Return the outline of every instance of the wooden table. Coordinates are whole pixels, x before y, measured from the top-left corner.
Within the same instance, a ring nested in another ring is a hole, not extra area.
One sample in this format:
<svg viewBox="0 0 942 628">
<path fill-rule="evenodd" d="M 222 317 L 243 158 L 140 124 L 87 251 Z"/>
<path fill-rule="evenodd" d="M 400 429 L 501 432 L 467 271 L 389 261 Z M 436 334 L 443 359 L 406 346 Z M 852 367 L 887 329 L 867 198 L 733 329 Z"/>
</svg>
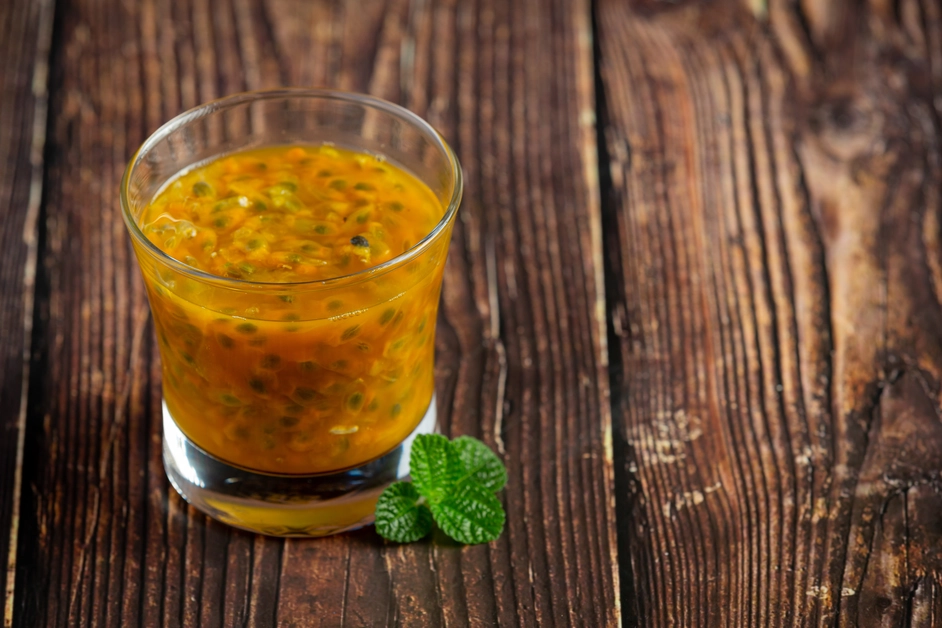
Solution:
<svg viewBox="0 0 942 628">
<path fill-rule="evenodd" d="M 563 626 L 942 626 L 942 7 L 936 0 L 745 0 L 739 1 L 507 0 L 3 0 L 0 10 L 0 563 L 6 565 L 3 626 L 308 626 Z M 249 535 L 206 519 L 170 490 L 161 466 L 159 365 L 145 295 L 120 216 L 116 190 L 127 159 L 148 134 L 176 113 L 223 94 L 281 85 L 326 85 L 378 94 L 420 113 L 444 132 L 463 160 L 468 186 L 446 273 L 438 340 L 438 402 L 446 433 L 477 435 L 501 453 L 509 469 L 507 530 L 490 546 L 458 547 L 440 536 L 411 545 L 386 544 L 370 529 L 321 540 L 281 540 Z"/>
</svg>

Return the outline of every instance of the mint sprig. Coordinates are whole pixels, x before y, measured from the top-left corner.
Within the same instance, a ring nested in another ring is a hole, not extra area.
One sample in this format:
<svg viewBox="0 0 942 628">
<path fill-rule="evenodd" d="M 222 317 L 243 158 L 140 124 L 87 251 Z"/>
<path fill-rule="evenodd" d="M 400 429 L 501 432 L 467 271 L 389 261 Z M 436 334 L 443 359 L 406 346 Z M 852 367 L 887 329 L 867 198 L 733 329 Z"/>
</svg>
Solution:
<svg viewBox="0 0 942 628">
<path fill-rule="evenodd" d="M 375 523 L 377 532 L 386 539 L 398 542 L 410 542 L 423 538 L 431 531 L 433 518 L 442 531 L 459 543 L 472 544 L 488 542 L 496 539 L 502 531 L 506 516 L 501 503 L 494 494 L 505 486 L 507 479 L 506 469 L 500 459 L 482 442 L 472 437 L 462 436 L 450 441 L 440 434 L 417 435 L 412 447 L 410 461 L 412 482 L 397 482 L 386 488 L 377 502 Z"/>
</svg>

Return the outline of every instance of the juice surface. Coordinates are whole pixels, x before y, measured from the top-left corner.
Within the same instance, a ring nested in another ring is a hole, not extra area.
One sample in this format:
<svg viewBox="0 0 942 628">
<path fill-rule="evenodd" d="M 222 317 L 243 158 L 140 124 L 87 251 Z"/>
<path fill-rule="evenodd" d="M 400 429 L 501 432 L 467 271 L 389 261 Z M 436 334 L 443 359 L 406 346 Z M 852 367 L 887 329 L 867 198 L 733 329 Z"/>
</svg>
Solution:
<svg viewBox="0 0 942 628">
<path fill-rule="evenodd" d="M 268 284 L 261 291 L 238 285 L 221 287 L 171 271 L 157 263 L 141 263 L 162 351 L 165 403 L 181 429 L 192 441 L 217 457 L 246 468 L 275 473 L 322 473 L 356 466 L 390 451 L 413 430 L 426 411 L 433 392 L 434 327 L 442 272 L 448 241 L 447 233 L 400 269 L 332 287 L 296 284 L 350 275 L 396 257 L 430 234 L 445 210 L 433 192 L 413 175 L 374 156 L 327 146 L 280 146 L 229 154 L 184 173 L 164 188 L 144 210 L 138 222 L 146 238 L 171 257 L 212 275 Z"/>
</svg>

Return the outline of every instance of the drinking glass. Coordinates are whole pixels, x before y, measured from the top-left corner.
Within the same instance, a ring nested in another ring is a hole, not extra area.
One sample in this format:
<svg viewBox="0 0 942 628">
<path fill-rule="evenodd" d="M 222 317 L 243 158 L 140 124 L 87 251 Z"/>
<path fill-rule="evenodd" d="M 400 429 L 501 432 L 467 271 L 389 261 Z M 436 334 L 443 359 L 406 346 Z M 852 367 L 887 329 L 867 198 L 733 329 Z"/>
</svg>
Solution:
<svg viewBox="0 0 942 628">
<path fill-rule="evenodd" d="M 171 483 L 188 502 L 212 517 L 236 527 L 278 536 L 323 536 L 371 523 L 376 501 L 385 486 L 407 475 L 410 447 L 416 435 L 436 431 L 434 384 L 434 333 L 444 265 L 462 189 L 461 169 L 454 153 L 436 131 L 418 116 L 396 105 L 364 95 L 317 89 L 291 89 L 238 94 L 197 107 L 171 120 L 148 138 L 131 160 L 121 185 L 121 206 L 149 299 L 163 367 L 163 462 Z M 229 153 L 260 147 L 289 144 L 334 146 L 371 154 L 411 173 L 430 188 L 442 205 L 443 217 L 426 237 L 395 258 L 362 271 L 326 280 L 291 283 L 264 283 L 207 274 L 165 254 L 145 237 L 138 223 L 149 202 L 181 173 Z"/>
</svg>

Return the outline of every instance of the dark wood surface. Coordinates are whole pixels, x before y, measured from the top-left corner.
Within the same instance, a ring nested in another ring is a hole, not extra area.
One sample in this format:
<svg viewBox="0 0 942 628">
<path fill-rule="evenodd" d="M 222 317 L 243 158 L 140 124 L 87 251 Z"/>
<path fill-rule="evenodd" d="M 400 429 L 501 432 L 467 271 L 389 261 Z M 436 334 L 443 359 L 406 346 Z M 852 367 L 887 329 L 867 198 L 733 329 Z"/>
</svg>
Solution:
<svg viewBox="0 0 942 628">
<path fill-rule="evenodd" d="M 942 626 L 942 6 L 935 0 L 723 0 L 693 2 L 650 0 L 348 0 L 9 0 L 0 3 L 0 562 L 4 567 L 4 626 L 492 626 Z M 405 105 L 441 128 L 462 159 L 468 184 L 447 267 L 438 336 L 438 404 L 446 433 L 478 435 L 499 452 L 509 468 L 506 532 L 490 546 L 459 547 L 438 536 L 407 547 L 384 543 L 371 529 L 314 541 L 260 538 L 214 523 L 190 508 L 167 485 L 160 459 L 159 365 L 145 296 L 119 213 L 117 184 L 131 152 L 162 122 L 187 108 L 227 93 L 283 85 L 322 85 L 369 92 Z"/>
</svg>

